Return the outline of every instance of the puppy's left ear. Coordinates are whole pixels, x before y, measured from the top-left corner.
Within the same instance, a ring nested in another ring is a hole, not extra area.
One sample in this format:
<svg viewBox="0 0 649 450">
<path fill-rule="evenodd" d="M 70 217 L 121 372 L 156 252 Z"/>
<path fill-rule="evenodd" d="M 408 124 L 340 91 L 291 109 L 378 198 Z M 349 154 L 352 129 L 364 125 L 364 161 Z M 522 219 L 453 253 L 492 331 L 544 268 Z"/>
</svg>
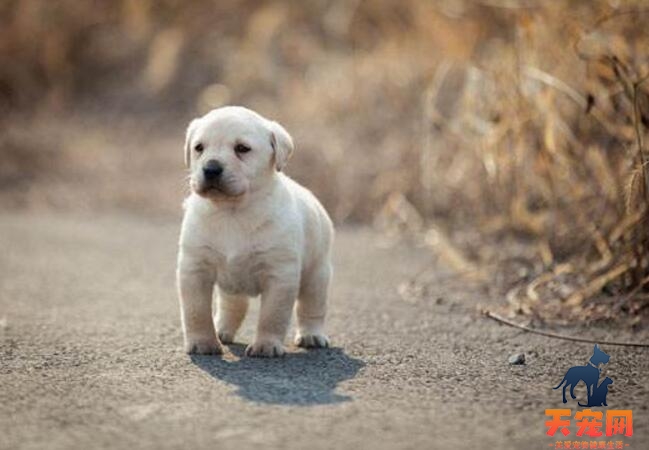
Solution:
<svg viewBox="0 0 649 450">
<path fill-rule="evenodd" d="M 197 127 L 198 123 L 199 123 L 199 119 L 195 119 L 190 122 L 187 129 L 186 134 L 184 148 L 184 155 L 185 167 L 189 168 L 191 164 L 191 142 L 192 136 Z"/>
<path fill-rule="evenodd" d="M 271 133 L 270 140 L 274 155 L 274 161 L 276 170 L 279 171 L 283 170 L 291 156 L 294 150 L 293 140 L 287 131 L 278 123 L 273 121 L 269 121 L 269 126 Z"/>
</svg>

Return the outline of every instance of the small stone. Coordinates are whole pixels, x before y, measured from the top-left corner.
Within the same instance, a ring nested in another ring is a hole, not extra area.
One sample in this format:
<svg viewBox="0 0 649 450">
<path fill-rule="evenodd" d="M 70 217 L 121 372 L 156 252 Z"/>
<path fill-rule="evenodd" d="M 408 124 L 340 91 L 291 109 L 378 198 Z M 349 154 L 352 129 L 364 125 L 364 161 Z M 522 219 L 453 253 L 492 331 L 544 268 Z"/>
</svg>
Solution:
<svg viewBox="0 0 649 450">
<path fill-rule="evenodd" d="M 514 354 L 509 357 L 508 361 L 510 365 L 521 365 L 525 364 L 525 354 L 523 353 L 516 353 L 518 354 Z"/>
</svg>

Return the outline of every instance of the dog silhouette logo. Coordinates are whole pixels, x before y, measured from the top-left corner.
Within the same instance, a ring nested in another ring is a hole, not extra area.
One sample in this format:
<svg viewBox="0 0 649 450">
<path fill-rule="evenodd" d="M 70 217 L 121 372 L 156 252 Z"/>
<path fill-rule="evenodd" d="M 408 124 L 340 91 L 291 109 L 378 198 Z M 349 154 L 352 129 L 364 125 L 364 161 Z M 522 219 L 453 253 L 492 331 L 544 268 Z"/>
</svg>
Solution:
<svg viewBox="0 0 649 450">
<path fill-rule="evenodd" d="M 610 377 L 606 377 L 600 384 L 599 382 L 601 371 L 600 365 L 606 364 L 610 361 L 610 356 L 600 349 L 597 343 L 594 347 L 593 354 L 586 365 L 582 366 L 574 366 L 568 370 L 561 381 L 554 389 L 558 389 L 563 386 L 563 404 L 567 403 L 566 390 L 569 386 L 572 399 L 576 399 L 574 389 L 580 382 L 584 381 L 587 391 L 587 404 L 578 402 L 578 406 L 587 407 L 607 406 L 606 399 L 609 385 L 613 383 Z"/>
</svg>

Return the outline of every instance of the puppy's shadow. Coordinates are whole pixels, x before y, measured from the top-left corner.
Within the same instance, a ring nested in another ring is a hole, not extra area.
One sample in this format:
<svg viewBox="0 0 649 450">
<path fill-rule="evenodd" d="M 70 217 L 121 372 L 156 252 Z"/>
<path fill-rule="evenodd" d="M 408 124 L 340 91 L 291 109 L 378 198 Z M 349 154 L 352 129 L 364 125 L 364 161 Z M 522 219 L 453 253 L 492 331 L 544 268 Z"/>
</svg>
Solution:
<svg viewBox="0 0 649 450">
<path fill-rule="evenodd" d="M 252 358 L 244 356 L 245 345 L 234 344 L 229 346 L 231 354 L 221 357 L 192 355 L 192 362 L 216 379 L 237 386 L 236 394 L 247 400 L 260 403 L 282 405 L 316 405 L 337 403 L 352 400 L 349 396 L 341 395 L 334 392 L 338 383 L 353 378 L 364 364 L 361 360 L 350 357 L 340 348 L 321 349 L 288 353 L 283 358 Z"/>
</svg>

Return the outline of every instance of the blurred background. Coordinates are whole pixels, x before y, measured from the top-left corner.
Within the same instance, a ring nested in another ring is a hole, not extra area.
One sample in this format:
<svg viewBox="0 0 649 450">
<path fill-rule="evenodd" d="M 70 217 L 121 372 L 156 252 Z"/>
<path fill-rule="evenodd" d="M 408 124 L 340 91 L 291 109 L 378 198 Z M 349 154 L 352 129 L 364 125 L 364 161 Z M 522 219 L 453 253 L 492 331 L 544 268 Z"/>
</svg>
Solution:
<svg viewBox="0 0 649 450">
<path fill-rule="evenodd" d="M 631 326 L 642 326 L 649 304 L 649 242 L 646 152 L 644 144 L 649 118 L 649 27 L 649 3 L 642 0 L 573 0 L 569 1 L 483 0 L 211 1 L 147 0 L 0 0 L 0 210 L 138 214 L 153 218 L 179 218 L 181 200 L 187 191 L 181 149 L 186 125 L 193 117 L 225 104 L 242 104 L 284 124 L 298 145 L 287 172 L 316 193 L 338 224 L 370 224 L 395 240 L 414 239 L 462 276 L 485 285 L 487 294 L 502 296 L 507 312 L 552 321 L 629 319 Z M 398 289 L 403 298 L 427 294 L 425 269 Z"/>
</svg>

